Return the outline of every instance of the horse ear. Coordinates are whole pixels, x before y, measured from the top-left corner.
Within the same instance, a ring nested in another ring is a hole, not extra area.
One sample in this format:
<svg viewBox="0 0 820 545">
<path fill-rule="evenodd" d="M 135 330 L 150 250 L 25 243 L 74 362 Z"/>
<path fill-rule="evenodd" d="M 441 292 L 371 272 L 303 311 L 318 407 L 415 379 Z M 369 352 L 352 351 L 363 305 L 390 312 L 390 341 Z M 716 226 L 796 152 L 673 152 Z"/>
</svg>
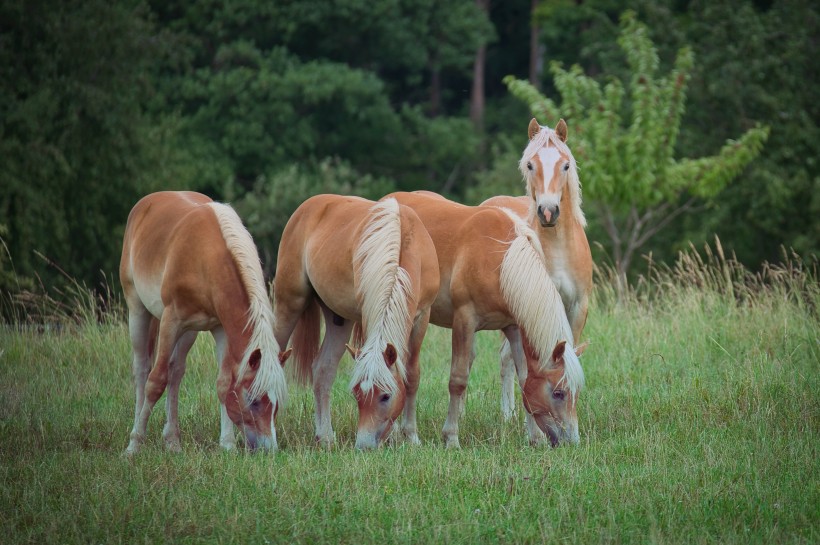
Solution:
<svg viewBox="0 0 820 545">
<path fill-rule="evenodd" d="M 566 346 L 566 341 L 559 341 L 556 345 L 552 353 L 552 361 L 556 363 L 562 361 L 564 354 Z"/>
<path fill-rule="evenodd" d="M 286 360 L 288 359 L 292 352 L 293 348 L 291 347 L 284 351 L 280 351 L 278 356 L 279 360 L 281 366 L 284 367 L 285 365 Z"/>
<path fill-rule="evenodd" d="M 257 371 L 260 365 L 261 361 L 261 350 L 256 348 L 251 354 L 248 361 L 248 364 L 251 370 Z"/>
<path fill-rule="evenodd" d="M 536 118 L 532 118 L 529 124 L 528 129 L 528 136 L 530 140 L 540 131 L 540 126 L 537 121 Z"/>
<path fill-rule="evenodd" d="M 398 355 L 395 347 L 390 343 L 388 343 L 386 348 L 383 354 L 385 362 L 388 367 L 392 367 L 397 360 Z"/>
<path fill-rule="evenodd" d="M 350 344 L 346 343 L 345 346 L 350 355 L 353 359 L 357 359 L 360 351 L 350 346 Z"/>
<path fill-rule="evenodd" d="M 581 357 L 582 355 L 588 347 L 589 345 L 589 341 L 585 341 L 585 342 L 575 348 L 575 352 L 578 357 Z"/>
<path fill-rule="evenodd" d="M 568 134 L 568 128 L 566 122 L 562 117 L 559 121 L 555 129 L 555 131 L 559 138 L 562 142 L 566 142 Z"/>
</svg>

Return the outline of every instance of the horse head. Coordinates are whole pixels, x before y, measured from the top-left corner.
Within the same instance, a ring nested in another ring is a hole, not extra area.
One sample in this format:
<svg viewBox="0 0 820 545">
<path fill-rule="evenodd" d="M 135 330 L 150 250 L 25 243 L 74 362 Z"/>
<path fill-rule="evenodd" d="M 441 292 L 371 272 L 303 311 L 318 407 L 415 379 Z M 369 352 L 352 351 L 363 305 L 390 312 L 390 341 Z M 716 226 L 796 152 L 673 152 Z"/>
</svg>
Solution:
<svg viewBox="0 0 820 545">
<path fill-rule="evenodd" d="M 565 144 L 567 137 L 567 124 L 562 118 L 554 130 L 539 125 L 534 117 L 529 124 L 528 133 L 530 141 L 519 163 L 519 167 L 526 181 L 528 195 L 532 198 L 530 218 L 537 217 L 542 227 L 554 227 L 558 221 L 563 194 L 570 182 L 571 171 L 575 170 L 574 159 Z"/>
<path fill-rule="evenodd" d="M 273 403 L 266 391 L 255 397 L 251 394 L 254 381 L 257 377 L 262 360 L 262 350 L 258 348 L 250 354 L 246 371 L 238 381 L 235 370 L 229 373 L 221 373 L 216 384 L 219 398 L 223 402 L 228 415 L 234 424 L 242 429 L 248 450 L 253 451 L 260 449 L 268 451 L 276 447 L 274 422 L 279 406 L 278 402 Z M 291 352 L 291 348 L 278 354 L 279 363 L 283 366 Z"/>
<path fill-rule="evenodd" d="M 580 440 L 576 408 L 577 394 L 569 389 L 564 379 L 565 371 L 565 355 L 566 341 L 559 341 L 551 354 L 551 365 L 545 368 L 538 365 L 528 365 L 529 369 L 522 396 L 525 409 L 531 414 L 539 428 L 549 437 L 553 447 L 566 443 L 577 444 Z M 580 357 L 588 344 L 585 343 L 575 348 L 575 354 Z M 528 350 L 525 342 L 525 351 L 528 359 L 533 357 L 532 351 Z"/>
<path fill-rule="evenodd" d="M 378 447 L 388 436 L 395 421 L 403 411 L 406 394 L 405 384 L 396 364 L 398 359 L 398 352 L 392 344 L 388 343 L 382 354 L 384 364 L 394 380 L 397 387 L 393 389 L 374 381 L 361 381 L 355 384 L 352 390 L 359 409 L 359 417 L 356 444 L 356 449 L 370 449 Z M 352 349 L 348 344 L 347 349 L 356 360 L 361 356 L 360 351 Z"/>
</svg>

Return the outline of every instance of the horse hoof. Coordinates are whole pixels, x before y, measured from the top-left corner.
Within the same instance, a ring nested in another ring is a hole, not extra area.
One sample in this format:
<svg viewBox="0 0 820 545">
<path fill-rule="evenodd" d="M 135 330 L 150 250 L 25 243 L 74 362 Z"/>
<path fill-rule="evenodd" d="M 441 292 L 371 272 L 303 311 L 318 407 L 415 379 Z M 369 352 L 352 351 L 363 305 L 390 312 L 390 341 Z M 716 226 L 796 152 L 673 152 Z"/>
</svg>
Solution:
<svg viewBox="0 0 820 545">
<path fill-rule="evenodd" d="M 531 447 L 541 447 L 548 446 L 549 442 L 546 437 L 542 435 L 542 436 L 534 438 L 530 436 L 529 443 Z"/>
<path fill-rule="evenodd" d="M 460 443 L 458 437 L 451 437 L 446 439 L 445 447 L 448 449 L 460 449 Z"/>
<path fill-rule="evenodd" d="M 219 443 L 222 449 L 226 452 L 231 452 L 235 450 L 236 449 L 235 442 L 230 442 L 224 441 Z"/>
<path fill-rule="evenodd" d="M 405 441 L 409 444 L 414 446 L 418 446 L 421 445 L 421 441 L 416 433 L 411 433 L 409 434 L 405 434 Z"/>
<path fill-rule="evenodd" d="M 171 441 L 166 441 L 165 447 L 168 452 L 177 453 L 181 453 L 182 451 L 181 445 L 179 441 L 178 440 L 174 441 L 173 440 Z"/>
</svg>

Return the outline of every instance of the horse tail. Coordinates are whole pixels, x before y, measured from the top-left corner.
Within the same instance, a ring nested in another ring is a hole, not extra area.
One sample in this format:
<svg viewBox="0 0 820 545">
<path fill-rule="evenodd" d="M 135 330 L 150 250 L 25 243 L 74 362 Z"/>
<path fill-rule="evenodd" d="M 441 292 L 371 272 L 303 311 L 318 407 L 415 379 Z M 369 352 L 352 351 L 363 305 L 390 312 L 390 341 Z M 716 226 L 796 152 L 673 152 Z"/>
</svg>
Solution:
<svg viewBox="0 0 820 545">
<path fill-rule="evenodd" d="M 353 329 L 351 339 L 351 346 L 358 349 L 362 347 L 365 341 L 365 334 L 361 322 L 356 322 Z"/>
<path fill-rule="evenodd" d="M 293 356 L 295 363 L 293 375 L 297 382 L 302 385 L 309 385 L 312 381 L 312 365 L 318 355 L 320 334 L 320 307 L 316 300 L 312 299 L 297 321 L 292 337 Z"/>
<path fill-rule="evenodd" d="M 409 273 L 400 265 L 402 238 L 400 207 L 394 197 L 375 204 L 371 207 L 369 221 L 362 234 L 354 255 L 354 265 L 358 273 L 357 298 L 362 309 L 362 329 L 364 333 L 364 342 L 352 374 L 351 387 L 359 383 L 365 392 L 375 385 L 384 391 L 395 392 L 399 386 L 384 362 L 383 354 L 389 342 L 394 346 L 398 355 L 396 363 L 400 375 L 404 380 L 405 374 L 404 362 L 407 352 L 407 333 L 410 322 L 408 300 L 413 294 Z"/>
<path fill-rule="evenodd" d="M 254 400 L 267 393 L 273 403 L 284 404 L 287 398 L 287 384 L 284 372 L 279 360 L 280 347 L 273 335 L 273 313 L 257 249 L 250 234 L 233 208 L 225 204 L 212 202 L 206 204 L 213 210 L 226 245 L 233 258 L 249 301 L 247 329 L 250 330 L 250 336 L 237 373 L 237 379 L 240 380 L 248 370 L 250 356 L 258 348 L 261 353 L 261 361 L 248 393 Z"/>
<path fill-rule="evenodd" d="M 558 290 L 547 272 L 544 254 L 536 233 L 520 218 L 509 209 L 501 208 L 513 222 L 516 236 L 510 243 L 502 262 L 500 277 L 502 294 L 513 316 L 534 349 L 543 367 L 549 365 L 553 348 L 560 341 L 567 341 L 569 348 L 573 347 L 573 334 Z M 564 351 L 565 372 L 563 379 L 574 396 L 584 384 L 584 377 L 580 362 L 573 349 Z"/>
</svg>

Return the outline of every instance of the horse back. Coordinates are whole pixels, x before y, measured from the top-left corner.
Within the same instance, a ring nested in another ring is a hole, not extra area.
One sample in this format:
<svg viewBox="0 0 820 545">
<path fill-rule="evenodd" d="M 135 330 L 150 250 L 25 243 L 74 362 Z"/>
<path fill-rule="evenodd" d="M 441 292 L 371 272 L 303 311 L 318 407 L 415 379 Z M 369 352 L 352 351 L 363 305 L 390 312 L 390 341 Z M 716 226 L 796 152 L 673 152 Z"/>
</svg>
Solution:
<svg viewBox="0 0 820 545">
<path fill-rule="evenodd" d="M 498 317 L 506 314 L 506 305 L 500 292 L 499 274 L 502 261 L 510 240 L 515 236 L 514 224 L 506 213 L 494 207 L 472 207 L 459 204 L 440 197 L 417 193 L 404 193 L 400 192 L 386 196 L 396 198 L 400 203 L 411 207 L 418 216 L 428 232 L 434 245 L 439 263 L 440 279 L 439 294 L 433 306 L 432 321 L 438 325 L 451 326 L 454 312 L 461 307 L 468 306 L 475 308 L 480 315 Z"/>
</svg>

